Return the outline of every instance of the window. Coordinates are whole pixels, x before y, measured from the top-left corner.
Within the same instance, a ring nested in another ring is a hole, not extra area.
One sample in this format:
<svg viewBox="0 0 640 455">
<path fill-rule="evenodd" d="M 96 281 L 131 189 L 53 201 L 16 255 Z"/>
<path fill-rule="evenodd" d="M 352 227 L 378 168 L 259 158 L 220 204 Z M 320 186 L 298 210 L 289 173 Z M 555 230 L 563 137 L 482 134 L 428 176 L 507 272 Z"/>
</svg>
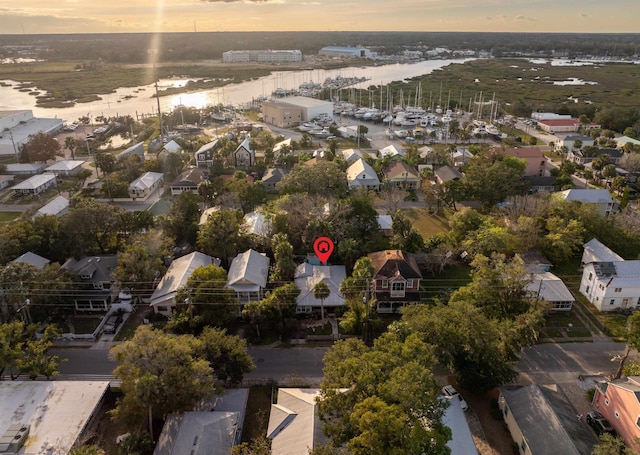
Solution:
<svg viewBox="0 0 640 455">
<path fill-rule="evenodd" d="M 619 414 L 616 410 L 614 413 L 614 415 L 616 419 L 619 419 Z"/>
<path fill-rule="evenodd" d="M 385 280 L 381 280 L 381 287 L 386 289 L 387 287 L 388 289 L 388 280 L 384 279 Z"/>
<path fill-rule="evenodd" d="M 587 286 L 586 288 L 586 292 L 588 295 L 590 288 L 590 286 Z"/>
<path fill-rule="evenodd" d="M 391 297 L 404 297 L 405 293 L 405 283 L 402 281 L 396 281 L 392 283 L 391 290 Z"/>
<path fill-rule="evenodd" d="M 619 293 L 622 291 L 622 288 L 615 288 L 614 292 Z"/>
<path fill-rule="evenodd" d="M 605 398 L 605 405 L 608 406 L 609 406 L 610 403 L 609 402 L 608 398 Z"/>
<path fill-rule="evenodd" d="M 639 429 L 640 427 L 640 415 L 638 415 L 636 422 L 636 425 Z"/>
<path fill-rule="evenodd" d="M 611 299 L 609 303 L 610 305 L 614 305 L 615 303 L 615 299 Z"/>
<path fill-rule="evenodd" d="M 593 274 L 590 272 L 589 275 L 588 280 L 591 281 L 592 281 Z"/>
<path fill-rule="evenodd" d="M 160 312 L 167 312 L 168 308 L 167 306 L 157 306 L 157 311 Z"/>
</svg>

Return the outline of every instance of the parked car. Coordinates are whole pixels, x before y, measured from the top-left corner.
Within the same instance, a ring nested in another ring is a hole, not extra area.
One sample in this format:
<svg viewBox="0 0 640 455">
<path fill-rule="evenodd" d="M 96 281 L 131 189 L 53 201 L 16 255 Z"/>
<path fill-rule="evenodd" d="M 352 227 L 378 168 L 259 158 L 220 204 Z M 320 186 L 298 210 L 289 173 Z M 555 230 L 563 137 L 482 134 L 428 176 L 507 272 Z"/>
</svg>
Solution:
<svg viewBox="0 0 640 455">
<path fill-rule="evenodd" d="M 447 385 L 442 388 L 442 395 L 448 399 L 458 399 L 460 403 L 462 410 L 465 411 L 469 408 L 466 402 L 453 386 Z"/>
<path fill-rule="evenodd" d="M 586 419 L 587 423 L 592 426 L 598 435 L 605 433 L 615 434 L 615 431 L 608 421 L 597 411 L 592 411 L 587 414 Z"/>
</svg>

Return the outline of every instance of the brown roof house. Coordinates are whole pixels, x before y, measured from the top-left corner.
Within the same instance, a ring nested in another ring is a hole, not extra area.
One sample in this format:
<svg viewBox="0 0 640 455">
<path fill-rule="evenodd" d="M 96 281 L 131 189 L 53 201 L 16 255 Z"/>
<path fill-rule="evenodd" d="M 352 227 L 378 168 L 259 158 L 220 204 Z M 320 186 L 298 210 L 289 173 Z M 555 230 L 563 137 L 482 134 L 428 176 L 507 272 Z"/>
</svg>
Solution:
<svg viewBox="0 0 640 455">
<path fill-rule="evenodd" d="M 509 148 L 496 151 L 500 155 L 505 156 L 509 156 L 521 159 L 526 162 L 526 166 L 524 174 L 526 176 L 538 176 L 549 175 L 546 172 L 546 160 L 540 149 L 537 147 L 518 147 L 514 148 Z"/>
<path fill-rule="evenodd" d="M 408 303 L 420 301 L 419 289 L 422 275 L 416 261 L 411 254 L 398 250 L 385 250 L 368 254 L 374 268 L 374 275 L 372 281 L 372 291 L 377 301 L 377 312 L 382 313 L 393 313 Z"/>
<path fill-rule="evenodd" d="M 420 176 L 417 170 L 402 161 L 394 161 L 384 169 L 384 181 L 395 185 L 404 189 L 415 189 L 419 187 L 420 181 Z"/>
</svg>

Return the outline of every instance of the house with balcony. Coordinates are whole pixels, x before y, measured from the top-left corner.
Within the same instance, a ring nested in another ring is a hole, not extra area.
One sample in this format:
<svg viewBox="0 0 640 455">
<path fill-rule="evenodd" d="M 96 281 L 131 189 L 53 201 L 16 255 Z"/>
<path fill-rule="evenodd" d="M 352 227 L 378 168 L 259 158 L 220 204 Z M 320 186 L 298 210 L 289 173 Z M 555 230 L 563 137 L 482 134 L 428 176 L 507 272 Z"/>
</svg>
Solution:
<svg viewBox="0 0 640 455">
<path fill-rule="evenodd" d="M 583 254 L 583 270 L 579 290 L 598 310 L 603 311 L 625 310 L 640 309 L 640 260 L 625 260 L 595 239 L 585 245 L 585 250 Z"/>
<path fill-rule="evenodd" d="M 384 182 L 391 184 L 399 188 L 406 189 L 417 189 L 420 184 L 420 176 L 417 170 L 403 161 L 394 161 L 383 170 L 384 178 Z"/>
<path fill-rule="evenodd" d="M 592 403 L 594 408 L 608 421 L 627 446 L 637 451 L 640 450 L 640 376 L 631 376 L 617 379 L 610 381 L 597 383 L 595 392 Z"/>
<path fill-rule="evenodd" d="M 117 291 L 113 287 L 114 280 L 112 276 L 117 266 L 117 255 L 102 255 L 100 256 L 88 256 L 80 259 L 70 258 L 61 266 L 61 269 L 70 271 L 75 275 L 77 284 L 79 291 L 74 293 L 74 303 L 76 311 L 101 311 L 105 312 L 109 310 L 113 301 L 117 295 Z"/>
<path fill-rule="evenodd" d="M 385 250 L 368 254 L 374 268 L 374 273 L 371 285 L 371 291 L 377 302 L 377 312 L 382 313 L 394 313 L 407 304 L 421 301 L 419 292 L 422 275 L 415 259 L 411 254 L 398 250 Z"/>
</svg>

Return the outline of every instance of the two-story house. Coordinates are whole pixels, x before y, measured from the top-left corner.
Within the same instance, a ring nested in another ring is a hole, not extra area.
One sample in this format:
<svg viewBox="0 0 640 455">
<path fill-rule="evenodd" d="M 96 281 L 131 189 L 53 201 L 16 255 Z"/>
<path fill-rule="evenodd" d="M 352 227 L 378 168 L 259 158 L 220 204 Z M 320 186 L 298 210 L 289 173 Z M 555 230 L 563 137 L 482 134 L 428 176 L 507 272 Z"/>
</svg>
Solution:
<svg viewBox="0 0 640 455">
<path fill-rule="evenodd" d="M 592 240 L 590 249 L 585 248 L 583 256 L 583 271 L 579 291 L 600 311 L 640 309 L 640 260 L 616 260 L 619 256 L 600 243 Z"/>
<path fill-rule="evenodd" d="M 394 161 L 383 170 L 385 183 L 389 183 L 403 189 L 415 189 L 419 187 L 420 181 L 420 175 L 416 169 L 402 161 Z"/>
<path fill-rule="evenodd" d="M 548 175 L 546 168 L 546 160 L 541 150 L 537 147 L 518 147 L 514 148 L 508 148 L 496 151 L 497 153 L 503 156 L 508 156 L 520 159 L 525 161 L 526 165 L 524 176 L 539 176 Z"/>
<path fill-rule="evenodd" d="M 414 257 L 410 254 L 399 250 L 386 250 L 367 254 L 374 268 L 371 290 L 377 301 L 377 312 L 382 313 L 394 313 L 408 303 L 420 301 L 419 289 L 422 275 Z"/>
<path fill-rule="evenodd" d="M 595 392 L 592 403 L 595 409 L 600 412 L 615 430 L 618 435 L 622 438 L 625 444 L 635 450 L 640 450 L 640 376 L 630 376 L 607 382 L 597 383 Z"/>
<path fill-rule="evenodd" d="M 112 289 L 113 280 L 112 275 L 116 268 L 117 264 L 117 255 L 103 255 L 101 256 L 95 256 L 85 257 L 79 260 L 71 258 L 64 263 L 60 268 L 71 271 L 76 277 L 80 289 L 73 298 L 76 311 L 108 311 L 114 298 L 117 296 L 116 290 Z"/>
<path fill-rule="evenodd" d="M 255 160 L 255 152 L 251 149 L 250 144 L 249 137 L 247 137 L 237 148 L 234 153 L 234 164 L 235 168 L 242 169 L 248 169 L 254 166 Z"/>
<path fill-rule="evenodd" d="M 200 147 L 195 153 L 196 167 L 208 169 L 213 163 L 214 158 L 216 153 L 220 147 L 218 139 L 217 139 Z"/>
<path fill-rule="evenodd" d="M 613 198 L 608 190 L 604 189 L 570 189 L 555 193 L 555 197 L 561 198 L 570 201 L 578 201 L 587 204 L 594 205 L 599 214 L 603 216 L 609 216 L 614 211 L 618 209 L 618 204 Z"/>
<path fill-rule="evenodd" d="M 380 181 L 374 169 L 360 157 L 352 163 L 348 168 L 346 173 L 349 189 L 363 188 L 369 190 L 379 190 L 380 186 Z"/>
</svg>

